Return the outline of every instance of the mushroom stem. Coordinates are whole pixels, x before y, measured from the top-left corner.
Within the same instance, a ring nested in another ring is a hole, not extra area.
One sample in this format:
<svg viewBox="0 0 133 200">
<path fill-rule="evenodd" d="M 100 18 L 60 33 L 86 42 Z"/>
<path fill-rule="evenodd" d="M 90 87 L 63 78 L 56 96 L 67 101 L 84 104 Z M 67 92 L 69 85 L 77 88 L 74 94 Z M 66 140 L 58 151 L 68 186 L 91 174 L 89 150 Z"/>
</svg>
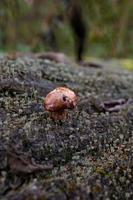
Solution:
<svg viewBox="0 0 133 200">
<path fill-rule="evenodd" d="M 65 110 L 60 110 L 62 111 L 51 112 L 51 118 L 55 120 L 61 120 L 66 119 L 68 112 Z"/>
</svg>

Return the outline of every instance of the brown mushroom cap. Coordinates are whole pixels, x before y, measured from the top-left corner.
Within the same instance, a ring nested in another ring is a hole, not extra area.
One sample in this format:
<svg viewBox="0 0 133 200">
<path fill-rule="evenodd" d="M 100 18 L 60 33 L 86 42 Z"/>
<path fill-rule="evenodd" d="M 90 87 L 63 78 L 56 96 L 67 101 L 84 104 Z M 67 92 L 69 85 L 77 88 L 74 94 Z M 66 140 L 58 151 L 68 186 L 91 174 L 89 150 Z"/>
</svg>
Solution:
<svg viewBox="0 0 133 200">
<path fill-rule="evenodd" d="M 76 106 L 77 100 L 77 98 L 74 92 L 71 90 L 67 88 L 63 87 L 59 87 L 57 88 L 52 91 L 45 97 L 44 101 L 44 105 L 46 109 L 47 110 L 51 112 L 55 112 L 62 111 L 65 109 L 72 109 Z"/>
</svg>

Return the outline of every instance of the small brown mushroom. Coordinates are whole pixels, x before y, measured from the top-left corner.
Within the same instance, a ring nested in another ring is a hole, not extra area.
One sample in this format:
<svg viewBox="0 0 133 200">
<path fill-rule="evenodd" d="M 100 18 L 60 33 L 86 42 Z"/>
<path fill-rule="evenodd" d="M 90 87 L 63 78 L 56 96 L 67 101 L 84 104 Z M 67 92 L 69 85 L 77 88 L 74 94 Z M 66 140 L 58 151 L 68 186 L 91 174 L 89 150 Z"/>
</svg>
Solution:
<svg viewBox="0 0 133 200">
<path fill-rule="evenodd" d="M 69 89 L 64 87 L 58 87 L 52 91 L 45 97 L 44 101 L 44 105 L 46 109 L 47 110 L 51 112 L 51 116 L 54 120 L 58 120 L 65 119 L 67 113 L 65 109 L 72 109 L 76 107 L 77 102 L 77 98 L 75 94 L 72 90 Z"/>
</svg>

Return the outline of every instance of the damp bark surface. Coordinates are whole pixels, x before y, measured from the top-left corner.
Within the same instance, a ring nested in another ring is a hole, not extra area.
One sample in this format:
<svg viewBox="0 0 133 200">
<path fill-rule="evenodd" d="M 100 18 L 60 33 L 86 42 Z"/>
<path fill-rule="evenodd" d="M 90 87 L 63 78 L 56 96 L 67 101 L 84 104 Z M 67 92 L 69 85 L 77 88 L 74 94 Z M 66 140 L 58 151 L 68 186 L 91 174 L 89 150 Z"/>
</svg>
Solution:
<svg viewBox="0 0 133 200">
<path fill-rule="evenodd" d="M 44 59 L 27 56 L 23 56 L 12 59 L 3 56 L 0 56 L 0 199 L 7 200 L 26 200 L 35 199 L 39 200 L 44 199 L 52 200 L 81 199 L 85 200 L 90 199 L 132 199 L 133 195 L 132 172 L 133 163 L 132 156 L 133 150 L 132 148 L 133 142 L 132 138 L 133 134 L 133 73 L 118 68 L 117 70 L 108 66 L 108 61 L 102 68 L 93 68 L 78 66 L 72 63 L 66 64 L 58 64 Z M 49 113 L 44 109 L 43 102 L 44 97 L 52 90 L 60 86 L 70 87 L 76 94 L 78 99 L 77 108 L 72 111 L 68 111 L 68 115 L 67 119 L 60 121 L 55 121 L 51 119 Z M 130 102 L 116 111 L 111 112 L 101 109 L 102 102 L 113 102 L 120 99 L 124 99 Z"/>
</svg>

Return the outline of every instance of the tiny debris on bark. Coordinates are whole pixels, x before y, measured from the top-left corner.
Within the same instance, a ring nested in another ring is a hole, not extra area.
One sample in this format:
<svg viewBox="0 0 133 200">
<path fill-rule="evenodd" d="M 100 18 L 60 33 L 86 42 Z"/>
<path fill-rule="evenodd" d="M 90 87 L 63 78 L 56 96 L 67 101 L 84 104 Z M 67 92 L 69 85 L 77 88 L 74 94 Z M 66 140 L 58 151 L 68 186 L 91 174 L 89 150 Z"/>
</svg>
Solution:
<svg viewBox="0 0 133 200">
<path fill-rule="evenodd" d="M 85 61 L 81 61 L 79 64 L 84 67 L 98 68 L 102 68 L 102 65 L 98 63 L 90 62 Z"/>
<path fill-rule="evenodd" d="M 96 100 L 96 102 L 94 102 L 94 106 L 99 110 L 97 111 L 104 112 L 118 112 L 126 107 L 127 105 L 132 104 L 133 104 L 133 99 L 120 99 L 116 100 L 104 101 L 99 104 Z"/>
<path fill-rule="evenodd" d="M 9 148 L 7 152 L 7 156 L 9 168 L 12 173 L 16 174 L 21 173 L 26 174 L 30 174 L 35 172 L 39 172 L 45 170 L 50 170 L 54 167 L 51 165 L 46 166 L 44 165 L 40 165 L 33 162 L 30 157 L 21 152 L 17 152 L 17 150 L 15 148 L 11 149 Z"/>
</svg>

